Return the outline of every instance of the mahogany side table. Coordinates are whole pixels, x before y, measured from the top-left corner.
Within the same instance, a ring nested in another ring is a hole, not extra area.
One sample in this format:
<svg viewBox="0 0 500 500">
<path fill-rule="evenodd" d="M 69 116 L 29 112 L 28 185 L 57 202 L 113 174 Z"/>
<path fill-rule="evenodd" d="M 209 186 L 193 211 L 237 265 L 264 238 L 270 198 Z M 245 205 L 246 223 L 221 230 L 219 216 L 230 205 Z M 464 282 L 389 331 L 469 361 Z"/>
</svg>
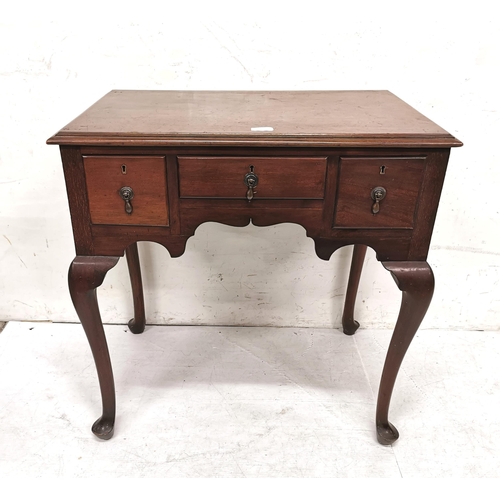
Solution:
<svg viewBox="0 0 500 500">
<path fill-rule="evenodd" d="M 400 436 L 387 417 L 393 388 L 402 360 L 430 304 L 434 287 L 433 272 L 426 261 L 451 147 L 462 146 L 461 142 L 388 91 L 217 92 L 203 91 L 143 91 L 113 90 L 47 141 L 60 146 L 77 253 L 69 269 L 69 291 L 93 353 L 100 384 L 103 412 L 91 429 L 97 437 L 108 439 L 113 435 L 115 416 L 115 392 L 111 364 L 95 291 L 121 256 L 126 255 L 133 291 L 134 317 L 128 324 L 133 333 L 142 333 L 145 327 L 145 313 L 137 241 L 153 241 L 165 246 L 173 258 L 184 253 L 186 242 L 200 224 L 210 221 L 236 226 L 265 226 L 287 222 L 300 224 L 314 241 L 317 255 L 327 261 L 337 248 L 353 243 L 354 249 L 342 321 L 344 334 L 353 335 L 359 326 L 353 316 L 355 300 L 367 245 L 374 249 L 377 258 L 392 275 L 402 293 L 402 302 L 382 374 L 376 412 L 377 441 L 388 446 Z"/>
</svg>

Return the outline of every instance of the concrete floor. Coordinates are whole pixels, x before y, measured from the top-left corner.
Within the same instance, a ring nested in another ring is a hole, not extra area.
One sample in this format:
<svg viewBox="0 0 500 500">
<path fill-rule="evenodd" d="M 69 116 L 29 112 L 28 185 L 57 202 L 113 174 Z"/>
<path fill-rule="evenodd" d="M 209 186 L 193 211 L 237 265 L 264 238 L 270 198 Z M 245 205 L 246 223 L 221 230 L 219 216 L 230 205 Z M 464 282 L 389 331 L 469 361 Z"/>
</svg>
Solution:
<svg viewBox="0 0 500 500">
<path fill-rule="evenodd" d="M 90 433 L 90 426 L 100 413 L 100 399 L 94 365 L 81 325 L 9 322 L 0 335 L 0 477 L 439 477 L 500 477 L 500 381 L 498 363 L 500 356 L 500 332 L 423 331 L 417 334 L 399 374 L 391 409 L 391 419 L 402 435 L 392 447 L 381 447 L 375 440 L 374 423 L 376 392 L 391 331 L 362 330 L 350 338 L 337 330 L 280 328 L 182 327 L 150 326 L 143 335 L 133 335 L 122 325 L 105 326 L 115 374 L 118 412 L 114 438 L 104 443 Z"/>
</svg>

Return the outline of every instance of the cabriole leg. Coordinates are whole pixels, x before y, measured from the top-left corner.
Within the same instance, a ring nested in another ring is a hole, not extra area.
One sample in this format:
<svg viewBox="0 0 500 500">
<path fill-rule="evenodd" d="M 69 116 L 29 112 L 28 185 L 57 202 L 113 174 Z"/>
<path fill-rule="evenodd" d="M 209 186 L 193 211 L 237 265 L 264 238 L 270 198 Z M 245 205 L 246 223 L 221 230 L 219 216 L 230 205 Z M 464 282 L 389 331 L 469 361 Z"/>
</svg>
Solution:
<svg viewBox="0 0 500 500">
<path fill-rule="evenodd" d="M 131 319 L 128 324 L 130 331 L 135 334 L 143 333 L 145 326 L 145 311 L 143 291 L 141 272 L 137 243 L 133 243 L 125 251 L 130 277 L 133 296 L 134 312 L 134 318 Z"/>
<path fill-rule="evenodd" d="M 384 445 L 390 445 L 399 438 L 398 430 L 388 421 L 388 414 L 390 402 L 396 378 L 404 356 L 413 338 L 425 315 L 431 301 L 434 289 L 434 278 L 432 270 L 426 262 L 384 262 L 383 266 L 391 273 L 398 287 L 402 292 L 402 303 L 388 351 L 382 374 L 379 391 L 376 414 L 377 440 Z"/>
<path fill-rule="evenodd" d="M 354 246 L 350 271 L 342 319 L 343 331 L 346 335 L 353 335 L 360 326 L 358 322 L 354 320 L 354 307 L 364 261 L 367 249 L 367 245 L 356 244 Z"/>
<path fill-rule="evenodd" d="M 112 369 L 107 344 L 97 301 L 96 288 L 101 285 L 107 272 L 117 264 L 119 257 L 76 256 L 70 267 L 68 280 L 70 292 L 73 303 L 88 339 L 95 362 L 101 391 L 103 412 L 101 417 L 92 425 L 92 432 L 101 439 L 110 439 L 113 434 L 116 408 L 114 383 Z"/>
</svg>

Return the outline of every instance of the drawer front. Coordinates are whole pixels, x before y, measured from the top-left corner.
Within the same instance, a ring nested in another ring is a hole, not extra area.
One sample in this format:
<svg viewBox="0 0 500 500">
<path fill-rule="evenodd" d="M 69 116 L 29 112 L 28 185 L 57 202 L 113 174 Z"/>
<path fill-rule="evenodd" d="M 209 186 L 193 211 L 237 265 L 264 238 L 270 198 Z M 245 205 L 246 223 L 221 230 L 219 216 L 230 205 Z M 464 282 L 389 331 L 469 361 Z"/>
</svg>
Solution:
<svg viewBox="0 0 500 500">
<path fill-rule="evenodd" d="M 92 224 L 144 225 L 169 226 L 165 156 L 84 156 L 83 159 Z M 127 204 L 120 194 L 121 188 L 131 188 L 133 195 L 129 202 L 127 211 Z"/>
<path fill-rule="evenodd" d="M 415 214 L 418 198 L 420 193 L 425 164 L 425 158 L 396 158 L 367 157 L 363 158 L 341 158 L 337 200 L 334 226 L 348 228 L 413 228 Z M 380 187 L 385 190 L 385 197 L 379 202 L 378 213 L 373 213 L 375 201 L 372 197 L 372 191 Z"/>
<path fill-rule="evenodd" d="M 180 194 L 180 198 L 223 198 L 242 199 L 246 198 L 248 188 L 245 183 L 245 176 L 252 171 L 258 177 L 258 183 L 254 190 L 254 199 L 324 199 L 326 168 L 327 161 L 326 157 L 196 157 L 178 156 Z"/>
</svg>

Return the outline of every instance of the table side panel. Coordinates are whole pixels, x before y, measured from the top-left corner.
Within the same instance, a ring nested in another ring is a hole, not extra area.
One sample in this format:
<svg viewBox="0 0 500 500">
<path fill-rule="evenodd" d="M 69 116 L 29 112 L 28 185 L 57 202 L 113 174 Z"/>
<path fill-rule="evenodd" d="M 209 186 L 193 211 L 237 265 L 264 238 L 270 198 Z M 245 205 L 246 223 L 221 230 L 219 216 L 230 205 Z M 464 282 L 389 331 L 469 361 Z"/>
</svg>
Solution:
<svg viewBox="0 0 500 500">
<path fill-rule="evenodd" d="M 426 165 L 422 186 L 421 193 L 418 201 L 411 246 L 407 260 L 426 260 L 428 253 L 437 213 L 450 154 L 450 149 L 443 149 L 431 151 L 427 154 Z"/>
<path fill-rule="evenodd" d="M 71 217 L 76 255 L 94 255 L 94 245 L 91 228 L 91 224 L 86 183 L 82 155 L 79 147 L 60 146 L 60 150 Z"/>
</svg>

